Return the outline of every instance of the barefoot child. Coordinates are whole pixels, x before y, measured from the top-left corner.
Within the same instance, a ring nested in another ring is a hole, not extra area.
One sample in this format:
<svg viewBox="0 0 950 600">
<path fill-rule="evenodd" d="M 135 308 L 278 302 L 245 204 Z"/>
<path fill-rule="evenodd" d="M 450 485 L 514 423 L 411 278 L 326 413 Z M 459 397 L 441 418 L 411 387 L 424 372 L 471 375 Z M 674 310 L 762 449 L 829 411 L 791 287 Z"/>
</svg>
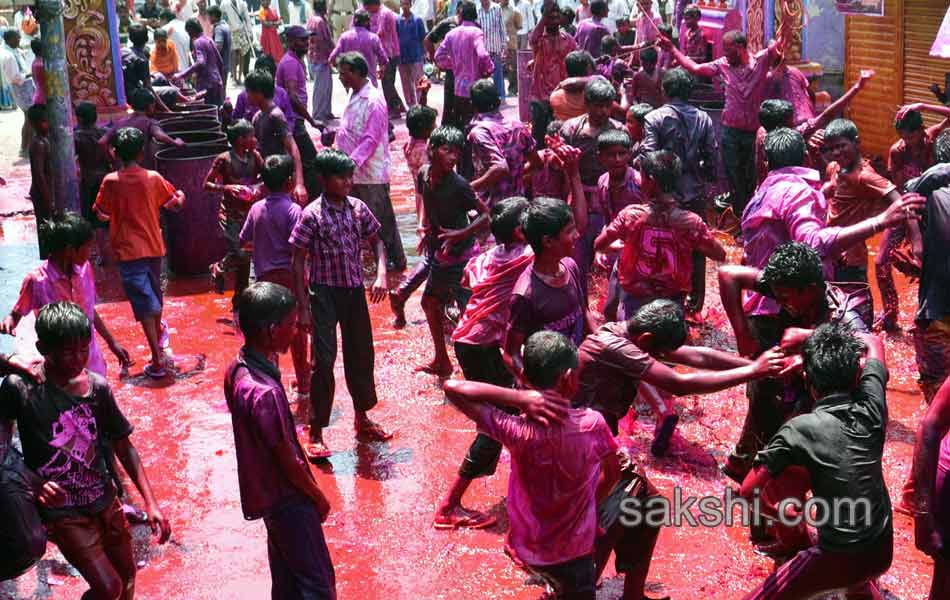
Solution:
<svg viewBox="0 0 950 600">
<path fill-rule="evenodd" d="M 93 334 L 92 325 L 82 308 L 69 302 L 57 302 L 41 308 L 36 320 L 37 348 L 44 357 L 45 384 L 34 384 L 18 376 L 8 376 L 0 386 L 0 451 L 6 455 L 15 421 L 21 440 L 25 462 L 45 483 L 37 494 L 41 515 L 46 523 L 49 538 L 83 577 L 90 588 L 85 597 L 130 600 L 133 594 L 136 569 L 131 536 L 117 498 L 109 465 L 114 454 L 143 497 L 147 521 L 162 544 L 171 536 L 171 526 L 158 507 L 137 450 L 129 439 L 133 429 L 120 410 L 106 379 L 85 369 Z"/>
<path fill-rule="evenodd" d="M 386 298 L 386 248 L 378 235 L 381 226 L 367 206 L 359 199 L 349 196 L 356 166 L 352 159 L 338 150 L 325 150 L 317 154 L 316 164 L 325 193 L 305 208 L 291 236 L 295 290 L 299 308 L 299 326 L 306 332 L 312 332 L 312 369 L 310 393 L 311 404 L 309 440 L 305 447 L 307 458 L 312 461 L 328 458 L 331 454 L 323 439 L 323 429 L 329 425 L 335 389 L 334 366 L 337 349 L 337 324 L 343 341 L 345 380 L 354 405 L 354 427 L 359 441 L 386 441 L 393 435 L 369 419 L 367 412 L 378 403 L 375 385 L 373 335 L 363 278 L 361 244 L 365 242 L 376 248 L 377 276 L 370 293 L 370 300 L 375 303 Z M 310 261 L 309 290 L 306 282 L 304 270 L 308 257 Z"/>
<path fill-rule="evenodd" d="M 129 300 L 136 320 L 141 323 L 151 354 L 150 363 L 144 368 L 147 376 L 158 379 L 166 376 L 166 362 L 160 344 L 160 336 L 163 330 L 162 317 L 163 296 L 161 284 L 161 270 L 165 249 L 160 224 L 160 209 L 179 211 L 185 201 L 184 193 L 176 189 L 156 172 L 145 169 L 139 163 L 144 157 L 145 135 L 137 128 L 127 127 L 118 131 L 115 137 L 115 150 L 123 168 L 106 176 L 93 207 L 101 220 L 109 222 L 112 248 L 117 260 L 124 290 Z"/>
<path fill-rule="evenodd" d="M 525 198 L 513 197 L 501 201 L 491 209 L 491 231 L 498 244 L 470 261 L 465 268 L 462 284 L 472 292 L 465 311 L 452 335 L 456 357 L 466 379 L 511 388 L 515 381 L 503 362 L 500 346 L 507 326 L 509 302 L 514 285 L 525 270 L 530 268 L 534 253 L 525 242 L 521 230 L 521 217 L 529 205 Z M 490 515 L 462 507 L 462 498 L 474 479 L 494 475 L 502 444 L 480 433 L 471 446 L 448 493 L 437 510 L 433 524 L 436 529 L 481 528 L 490 526 L 496 520 Z"/>
<path fill-rule="evenodd" d="M 41 104 L 36 104 L 29 107 L 26 112 L 26 117 L 35 134 L 29 145 L 29 152 L 31 183 L 29 195 L 32 204 L 38 232 L 41 224 L 59 212 L 56 205 L 52 169 L 50 140 L 48 136 L 49 128 L 46 106 Z M 38 235 L 39 254 L 41 259 L 46 259 L 49 254 L 49 249 L 45 247 L 45 241 Z"/>
<path fill-rule="evenodd" d="M 73 131 L 76 156 L 80 172 L 80 202 L 82 214 L 93 227 L 95 234 L 98 260 L 104 264 L 108 255 L 108 225 L 99 220 L 92 209 L 96 197 L 106 174 L 112 170 L 108 153 L 98 142 L 105 133 L 104 129 L 97 126 L 98 113 L 95 104 L 88 102 L 80 102 L 75 109 L 77 124 Z"/>
</svg>

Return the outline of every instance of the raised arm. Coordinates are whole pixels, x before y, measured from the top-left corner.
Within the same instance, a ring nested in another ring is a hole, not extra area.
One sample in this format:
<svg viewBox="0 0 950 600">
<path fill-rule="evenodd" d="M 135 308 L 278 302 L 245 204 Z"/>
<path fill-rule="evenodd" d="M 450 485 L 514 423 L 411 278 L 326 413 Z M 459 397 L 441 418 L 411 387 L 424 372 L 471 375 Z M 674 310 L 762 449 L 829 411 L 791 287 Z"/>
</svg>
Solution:
<svg viewBox="0 0 950 600">
<path fill-rule="evenodd" d="M 814 132 L 825 127 L 836 115 L 840 114 L 850 103 L 857 94 L 865 87 L 867 83 L 876 73 L 872 70 L 862 70 L 859 79 L 837 100 L 830 105 L 820 114 L 815 119 L 803 134 L 806 139 L 811 136 Z"/>
<path fill-rule="evenodd" d="M 696 77 L 711 78 L 715 76 L 718 72 L 718 68 L 714 62 L 698 63 L 691 59 L 677 48 L 669 38 L 661 35 L 657 39 L 657 44 L 664 50 L 668 51 L 683 68 Z"/>
<path fill-rule="evenodd" d="M 718 279 L 722 304 L 735 334 L 739 353 L 744 356 L 753 356 L 760 351 L 758 343 L 752 333 L 748 318 L 743 308 L 742 295 L 743 290 L 753 290 L 761 270 L 753 268 L 735 265 L 725 265 L 718 270 Z"/>
</svg>

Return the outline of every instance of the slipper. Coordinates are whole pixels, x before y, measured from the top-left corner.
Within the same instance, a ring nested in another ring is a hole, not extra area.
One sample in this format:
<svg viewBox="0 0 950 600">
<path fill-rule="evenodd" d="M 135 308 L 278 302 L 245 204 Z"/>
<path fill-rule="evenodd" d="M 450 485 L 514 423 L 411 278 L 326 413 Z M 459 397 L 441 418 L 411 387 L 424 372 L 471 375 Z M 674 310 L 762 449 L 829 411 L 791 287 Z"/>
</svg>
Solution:
<svg viewBox="0 0 950 600">
<path fill-rule="evenodd" d="M 489 514 L 476 511 L 472 511 L 467 515 L 440 515 L 435 518 L 433 522 L 433 527 L 438 530 L 452 530 L 465 528 L 470 529 L 484 529 L 493 525 L 497 522 L 497 518 Z"/>
<path fill-rule="evenodd" d="M 167 376 L 167 372 L 164 366 L 155 367 L 151 362 L 144 369 L 144 374 L 153 379 L 162 379 Z"/>
<path fill-rule="evenodd" d="M 394 434 L 385 430 L 378 424 L 373 423 L 367 426 L 361 427 L 356 430 L 356 437 L 359 441 L 368 442 L 377 442 L 386 441 L 392 439 Z"/>
<path fill-rule="evenodd" d="M 316 462 L 325 461 L 332 456 L 332 451 L 323 443 L 310 442 L 304 445 L 304 450 L 308 460 L 311 462 Z"/>
</svg>

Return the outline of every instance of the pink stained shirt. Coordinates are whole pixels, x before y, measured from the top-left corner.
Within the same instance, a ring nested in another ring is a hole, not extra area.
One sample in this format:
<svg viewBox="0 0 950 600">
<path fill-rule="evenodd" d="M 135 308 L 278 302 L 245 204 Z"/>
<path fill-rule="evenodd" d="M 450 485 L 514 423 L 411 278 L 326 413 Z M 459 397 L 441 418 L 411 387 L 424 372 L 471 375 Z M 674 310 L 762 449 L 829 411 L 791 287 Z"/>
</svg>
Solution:
<svg viewBox="0 0 950 600">
<path fill-rule="evenodd" d="M 55 264 L 46 260 L 27 274 L 22 283 L 21 290 L 13 311 L 22 317 L 32 312 L 37 312 L 43 307 L 54 302 L 67 301 L 72 302 L 81 307 L 91 323 L 95 322 L 96 289 L 93 270 L 88 261 L 81 266 L 75 266 L 72 274 L 68 276 L 59 271 Z M 107 372 L 106 363 L 98 345 L 95 331 L 93 331 L 90 342 L 90 350 L 86 369 L 105 377 Z"/>
<path fill-rule="evenodd" d="M 832 250 L 841 228 L 826 226 L 828 206 L 826 199 L 820 190 L 821 180 L 819 173 L 813 169 L 801 167 L 785 167 L 770 172 L 751 199 L 742 216 L 741 227 L 744 244 L 744 265 L 763 269 L 774 250 L 781 244 L 794 241 L 804 243 L 814 248 L 822 258 L 825 275 L 830 281 L 834 272 Z M 775 315 L 780 312 L 777 301 L 752 292 L 747 299 L 744 306 L 747 315 Z"/>
<path fill-rule="evenodd" d="M 389 123 L 389 113 L 383 93 L 368 80 L 361 90 L 353 92 L 342 116 L 335 142 L 338 149 L 349 155 L 356 164 L 353 180 L 355 184 L 389 184 L 390 159 L 388 131 Z"/>
<path fill-rule="evenodd" d="M 453 71 L 455 84 L 455 97 L 469 98 L 469 89 L 477 80 L 492 73 L 494 64 L 485 46 L 484 39 L 484 33 L 480 27 L 471 21 L 464 21 L 447 34 L 435 53 L 434 61 L 440 69 Z"/>
<path fill-rule="evenodd" d="M 794 124 L 799 125 L 816 117 L 814 106 L 809 91 L 809 83 L 807 78 L 798 68 L 786 65 L 782 68 L 775 69 L 770 72 L 767 79 L 767 98 L 787 100 L 794 108 Z"/>
<path fill-rule="evenodd" d="M 384 49 L 378 36 L 364 27 L 356 27 L 340 34 L 337 44 L 328 57 L 328 64 L 335 64 L 337 56 L 342 53 L 352 51 L 360 52 L 368 64 L 368 75 L 371 82 L 376 86 L 378 66 L 388 64 L 390 57 Z"/>
<path fill-rule="evenodd" d="M 626 207 L 635 204 L 645 204 L 645 199 L 640 188 L 641 180 L 638 170 L 628 166 L 623 179 L 616 187 L 611 185 L 609 173 L 605 173 L 598 179 L 596 200 L 603 213 L 610 222 Z"/>
<path fill-rule="evenodd" d="M 508 542 L 518 557 L 528 565 L 541 566 L 563 563 L 589 554 L 593 551 L 598 526 L 595 494 L 603 460 L 619 448 L 602 415 L 588 408 L 570 410 L 565 422 L 544 427 L 520 415 L 510 415 L 495 407 L 482 406 L 477 421 L 478 429 L 489 437 L 503 444 L 511 453 L 511 473 L 509 478 L 508 509 L 510 524 Z"/>
<path fill-rule="evenodd" d="M 759 108 L 765 93 L 769 67 L 776 52 L 774 45 L 770 45 L 767 49 L 761 51 L 754 56 L 750 56 L 748 64 L 732 67 L 724 56 L 707 64 L 715 68 L 722 79 L 725 95 L 725 104 L 722 115 L 722 122 L 724 126 L 755 133 L 759 127 L 758 114 Z"/>
<path fill-rule="evenodd" d="M 452 335 L 452 341 L 481 346 L 500 345 L 508 325 L 511 294 L 515 284 L 525 270 L 532 266 L 534 255 L 529 245 L 519 244 L 508 249 L 503 245 L 498 245 L 471 259 L 466 266 L 463 274 L 462 285 L 473 292 L 464 312 Z"/>
<path fill-rule="evenodd" d="M 556 34 L 550 34 L 542 29 L 535 29 L 531 34 L 529 40 L 530 46 L 534 53 L 534 60 L 530 99 L 534 101 L 547 102 L 551 94 L 567 76 L 565 59 L 568 54 L 577 49 L 577 44 L 573 37 L 560 29 Z"/>
<path fill-rule="evenodd" d="M 312 33 L 309 39 L 308 52 L 308 62 L 311 64 L 327 64 L 331 53 L 334 47 L 332 34 L 329 26 L 326 17 L 317 15 L 312 15 L 308 20 L 306 28 Z"/>
<path fill-rule="evenodd" d="M 397 14 L 382 4 L 377 12 L 369 12 L 370 18 L 370 30 L 380 38 L 383 48 L 391 60 L 398 58 L 401 52 L 396 23 L 397 19 Z"/>
</svg>

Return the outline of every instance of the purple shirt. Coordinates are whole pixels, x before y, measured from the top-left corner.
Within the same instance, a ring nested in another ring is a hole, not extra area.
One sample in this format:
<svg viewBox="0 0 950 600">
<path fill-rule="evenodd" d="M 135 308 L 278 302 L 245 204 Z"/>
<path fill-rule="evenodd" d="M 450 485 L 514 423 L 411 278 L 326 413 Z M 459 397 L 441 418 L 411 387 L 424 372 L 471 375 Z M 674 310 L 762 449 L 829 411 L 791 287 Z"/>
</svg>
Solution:
<svg viewBox="0 0 950 600">
<path fill-rule="evenodd" d="M 329 55 L 332 51 L 334 46 L 331 32 L 325 16 L 313 15 L 308 19 L 307 28 L 312 34 L 309 40 L 308 53 L 308 61 L 312 64 L 328 64 Z"/>
<path fill-rule="evenodd" d="M 275 78 L 275 84 L 281 86 L 289 93 L 295 94 L 298 101 L 305 107 L 308 100 L 306 88 L 307 77 L 305 68 L 301 58 L 297 57 L 293 52 L 287 51 L 281 59 L 277 67 Z"/>
<path fill-rule="evenodd" d="M 285 193 L 272 194 L 252 204 L 240 234 L 240 244 L 253 244 L 253 260 L 255 272 L 259 277 L 270 271 L 291 268 L 292 250 L 289 240 L 303 210 Z"/>
<path fill-rule="evenodd" d="M 222 75 L 224 68 L 222 58 L 215 44 L 209 37 L 203 35 L 192 41 L 194 63 L 180 74 L 183 78 L 196 73 L 196 90 L 206 90 L 223 86 Z"/>
<path fill-rule="evenodd" d="M 580 22 L 574 37 L 579 50 L 586 50 L 595 59 L 601 56 L 601 40 L 610 33 L 607 27 L 593 18 L 589 18 Z"/>
<path fill-rule="evenodd" d="M 604 215 L 611 220 L 619 214 L 621 210 L 633 204 L 642 204 L 646 202 L 640 187 L 641 182 L 639 172 L 631 167 L 627 167 L 623 180 L 617 185 L 611 185 L 610 175 L 607 171 L 599 178 L 598 183 L 597 200 L 599 205 L 603 210 Z"/>
<path fill-rule="evenodd" d="M 289 96 L 287 92 L 283 87 L 275 85 L 273 101 L 276 106 L 283 112 L 288 123 L 289 130 L 293 131 L 297 117 L 290 102 Z M 252 122 L 254 117 L 259 111 L 257 107 L 250 104 L 247 99 L 246 91 L 241 90 L 235 102 L 232 114 L 232 122 L 242 118 Z"/>
<path fill-rule="evenodd" d="M 508 197 L 524 195 L 524 167 L 527 155 L 534 149 L 535 142 L 528 129 L 519 121 L 506 120 L 498 110 L 494 112 L 478 114 L 473 120 L 468 135 L 468 140 L 471 145 L 476 178 L 482 177 L 492 166 L 501 165 L 508 169 L 509 174 L 503 178 L 490 189 L 482 191 L 479 196 L 491 207 Z"/>
<path fill-rule="evenodd" d="M 385 6 L 380 5 L 380 9 L 375 12 L 369 12 L 370 18 L 370 31 L 376 34 L 379 38 L 383 48 L 389 58 L 394 59 L 400 56 L 400 47 L 398 34 L 396 24 L 397 14 Z"/>
<path fill-rule="evenodd" d="M 764 96 L 770 65 L 776 53 L 774 44 L 750 58 L 748 63 L 735 67 L 731 66 L 725 56 L 706 64 L 713 66 L 722 80 L 725 96 L 725 104 L 722 115 L 722 124 L 732 128 L 754 133 L 759 128 L 758 113 L 761 102 Z"/>
<path fill-rule="evenodd" d="M 389 56 L 383 47 L 378 36 L 365 28 L 356 26 L 340 35 L 338 42 L 328 58 L 329 64 L 334 64 L 338 55 L 345 52 L 354 51 L 360 52 L 368 63 L 369 79 L 376 86 L 378 66 L 388 64 Z"/>
<path fill-rule="evenodd" d="M 745 256 L 744 264 L 757 268 L 764 268 L 770 256 L 779 245 L 789 242 L 801 242 L 813 247 L 822 257 L 825 275 L 830 280 L 833 275 L 833 257 L 831 253 L 841 228 L 826 226 L 827 202 L 820 190 L 821 180 L 818 171 L 802 167 L 787 167 L 772 171 L 761 184 L 743 212 L 741 225 Z M 779 304 L 774 300 L 752 292 L 745 303 L 745 313 L 751 315 L 774 315 L 779 313 Z"/>
<path fill-rule="evenodd" d="M 449 32 L 435 53 L 434 60 L 438 67 L 445 70 L 450 70 L 454 73 L 455 86 L 454 90 L 457 97 L 469 98 L 469 89 L 477 80 L 492 73 L 494 64 L 485 46 L 483 31 L 474 23 L 470 21 L 463 21 L 461 25 Z"/>
</svg>

